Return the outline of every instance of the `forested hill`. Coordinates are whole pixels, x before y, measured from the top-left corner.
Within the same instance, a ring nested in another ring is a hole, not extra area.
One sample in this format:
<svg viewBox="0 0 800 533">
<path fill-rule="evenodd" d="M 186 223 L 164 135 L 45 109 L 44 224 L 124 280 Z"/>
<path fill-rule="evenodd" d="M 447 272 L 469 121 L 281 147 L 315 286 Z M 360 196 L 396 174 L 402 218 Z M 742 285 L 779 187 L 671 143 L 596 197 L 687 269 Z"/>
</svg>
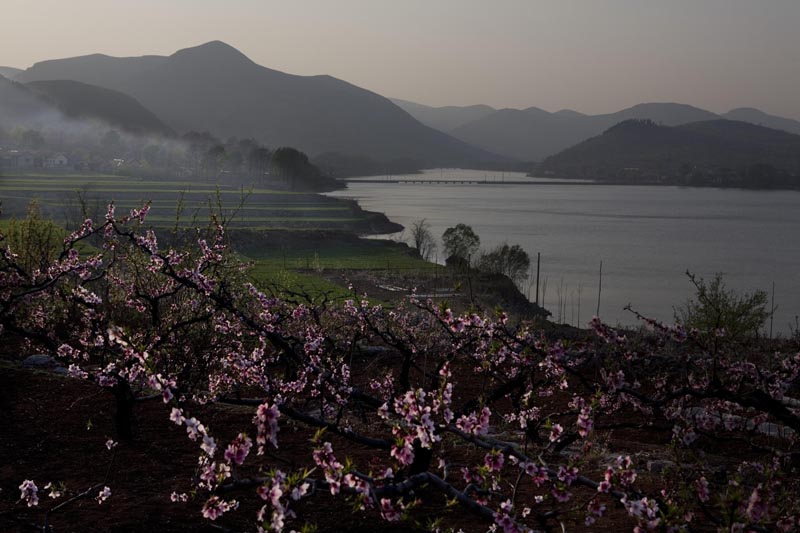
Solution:
<svg viewBox="0 0 800 533">
<path fill-rule="evenodd" d="M 19 73 L 23 70 L 11 67 L 0 66 L 0 75 L 9 79 L 12 79 Z"/>
<path fill-rule="evenodd" d="M 165 135 L 172 135 L 172 131 L 152 113 L 132 98 L 121 93 L 85 84 L 67 81 L 34 82 L 26 85 L 12 81 L 0 76 L 0 121 L 5 129 L 17 126 L 41 128 L 42 123 L 51 126 L 61 123 L 64 119 L 84 119 L 97 120 L 110 127 L 133 133 Z"/>
<path fill-rule="evenodd" d="M 26 86 L 49 101 L 69 118 L 91 118 L 100 119 L 131 133 L 149 134 L 174 135 L 174 131 L 163 123 L 158 117 L 133 98 L 120 92 L 69 80 L 29 82 Z"/>
<path fill-rule="evenodd" d="M 726 120 L 703 121 L 671 127 L 659 125 L 649 120 L 629 120 L 613 126 L 600 135 L 587 140 L 546 159 L 538 169 L 538 173 L 565 178 L 582 178 L 645 183 L 651 182 L 763 187 L 796 187 L 800 182 L 800 135 L 743 122 Z"/>
<path fill-rule="evenodd" d="M 22 123 L 23 124 L 34 117 L 51 109 L 39 98 L 38 98 L 27 88 L 0 75 L 0 126 L 5 128 Z"/>
</svg>

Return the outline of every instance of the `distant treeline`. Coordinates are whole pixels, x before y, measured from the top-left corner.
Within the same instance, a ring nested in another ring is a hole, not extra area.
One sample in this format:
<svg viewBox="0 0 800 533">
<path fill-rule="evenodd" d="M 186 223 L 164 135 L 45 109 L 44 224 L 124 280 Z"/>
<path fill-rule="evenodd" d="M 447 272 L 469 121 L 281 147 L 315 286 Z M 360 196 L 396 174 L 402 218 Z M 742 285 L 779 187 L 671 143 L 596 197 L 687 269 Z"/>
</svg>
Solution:
<svg viewBox="0 0 800 533">
<path fill-rule="evenodd" d="M 338 186 L 337 181 L 312 164 L 305 153 L 290 147 L 269 148 L 252 139 L 240 139 L 233 137 L 223 141 L 206 132 L 189 132 L 181 137 L 143 136 L 128 134 L 96 124 L 92 127 L 82 124 L 81 128 L 52 127 L 42 130 L 17 126 L 7 129 L 0 128 L 0 172 L 10 173 L 49 169 L 47 162 L 57 154 L 65 161 L 61 171 L 97 172 L 148 177 L 181 178 L 188 177 L 228 181 L 244 181 L 266 187 L 308 191 L 332 190 Z"/>
</svg>

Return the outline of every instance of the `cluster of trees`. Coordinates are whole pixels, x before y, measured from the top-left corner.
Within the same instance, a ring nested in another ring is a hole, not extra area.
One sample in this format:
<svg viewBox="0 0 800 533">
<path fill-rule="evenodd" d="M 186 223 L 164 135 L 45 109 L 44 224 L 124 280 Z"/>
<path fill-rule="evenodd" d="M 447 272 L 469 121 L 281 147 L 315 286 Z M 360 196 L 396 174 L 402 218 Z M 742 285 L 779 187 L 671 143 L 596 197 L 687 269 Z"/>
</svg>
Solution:
<svg viewBox="0 0 800 533">
<path fill-rule="evenodd" d="M 639 337 L 592 320 L 593 336 L 568 341 L 511 321 L 504 312 L 455 314 L 445 306 L 414 299 L 390 310 L 355 297 L 340 303 L 287 300 L 271 296 L 248 283 L 220 225 L 212 225 L 188 247 L 165 246 L 145 224 L 149 206 L 119 217 L 112 204 L 101 221 L 86 220 L 76 231 L 53 242 L 48 232 L 25 230 L 0 238 L 0 323 L 4 340 L 24 339 L 30 351 L 48 350 L 67 365 L 69 375 L 108 390 L 116 402 L 117 438 L 124 447 L 134 434 L 131 419 L 138 397 L 157 395 L 164 403 L 164 416 L 183 429 L 198 453 L 179 490 L 162 498 L 229 530 L 236 523 L 241 501 L 252 500 L 259 509 L 250 519 L 260 531 L 301 529 L 300 503 L 327 494 L 365 520 L 394 522 L 417 517 L 416 502 L 424 499 L 426 517 L 459 504 L 486 528 L 508 533 L 599 526 L 640 531 L 796 531 L 800 524 L 800 465 L 796 458 L 800 426 L 800 357 L 795 346 L 765 347 L 730 339 L 719 329 L 701 332 L 641 318 L 650 331 Z M 102 502 L 117 495 L 114 486 L 79 494 L 67 479 L 58 488 L 32 471 L 19 474 L 21 507 L 53 507 L 87 494 Z M 252 407 L 252 414 L 233 438 L 225 438 L 197 414 L 223 402 Z M 627 454 L 615 431 L 648 431 L 647 455 Z M 307 449 L 281 447 L 287 427 L 308 432 Z M 58 247 L 45 254 L 25 253 L 29 246 Z M 37 495 L 49 485 L 53 504 Z M 355 445 L 369 454 L 350 458 Z M 660 468 L 649 468 L 650 459 L 659 459 Z M 431 530 L 447 526 L 433 520 Z"/>
<path fill-rule="evenodd" d="M 475 265 L 478 270 L 489 273 L 505 275 L 518 284 L 527 279 L 530 267 L 530 258 L 528 254 L 521 246 L 504 243 L 490 250 L 479 253 L 480 247 L 480 238 L 471 227 L 460 222 L 456 226 L 446 229 L 442 236 L 443 249 L 448 264 L 467 266 Z M 430 260 L 438 246 L 425 218 L 412 223 L 410 230 L 412 244 L 423 259 Z"/>
<path fill-rule="evenodd" d="M 26 149 L 39 149 L 43 147 L 45 143 L 45 139 L 39 130 L 20 127 L 16 127 L 6 134 L 0 128 L 0 141 L 5 139 L 10 140 L 17 145 Z"/>
<path fill-rule="evenodd" d="M 334 188 L 337 182 L 325 175 L 310 162 L 306 154 L 292 147 L 282 147 L 272 150 L 262 145 L 253 139 L 239 139 L 234 136 L 223 142 L 207 132 L 188 132 L 181 139 L 186 149 L 183 163 L 187 165 L 191 175 L 214 179 L 222 177 L 229 179 L 254 179 L 260 183 L 268 183 L 273 186 L 283 184 L 293 190 L 328 190 Z M 172 162 L 165 146 L 156 144 L 149 144 L 143 150 L 142 155 L 145 161 L 154 168 L 169 167 Z"/>
</svg>

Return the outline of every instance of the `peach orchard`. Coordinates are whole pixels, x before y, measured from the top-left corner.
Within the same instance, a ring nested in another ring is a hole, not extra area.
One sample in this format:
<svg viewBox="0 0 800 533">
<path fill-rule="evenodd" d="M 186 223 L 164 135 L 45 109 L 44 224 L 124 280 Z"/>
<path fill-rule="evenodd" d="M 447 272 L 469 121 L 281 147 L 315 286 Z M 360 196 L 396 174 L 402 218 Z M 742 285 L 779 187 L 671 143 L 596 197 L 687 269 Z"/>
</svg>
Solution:
<svg viewBox="0 0 800 533">
<path fill-rule="evenodd" d="M 223 525 L 246 499 L 258 502 L 251 526 L 259 531 L 301 530 L 305 521 L 298 504 L 326 493 L 337 498 L 356 520 L 413 521 L 418 506 L 436 502 L 472 513 L 476 530 L 513 532 L 560 530 L 565 519 L 589 528 L 614 515 L 637 531 L 796 531 L 800 517 L 797 435 L 800 430 L 800 354 L 789 350 L 765 350 L 728 341 L 723 330 L 710 336 L 639 317 L 648 332 L 631 335 L 592 320 L 593 336 L 562 340 L 532 326 L 513 324 L 503 312 L 455 314 L 445 306 L 413 297 L 393 308 L 375 305 L 359 294 L 344 302 L 272 296 L 247 281 L 246 268 L 228 247 L 223 225 L 217 224 L 182 243 L 163 245 L 145 224 L 149 205 L 119 217 L 111 204 L 103 221 L 86 220 L 53 254 L 34 260 L 3 237 L 0 259 L 0 325 L 3 337 L 23 339 L 26 351 L 51 353 L 68 368 L 69 379 L 88 380 L 109 391 L 115 405 L 116 438 L 97 445 L 108 454 L 136 437 L 133 421 L 140 400 L 163 401 L 163 413 L 196 445 L 197 467 L 185 473 L 183 490 L 163 495 L 165 505 L 183 506 L 196 501 L 204 519 Z M 75 498 L 95 498 L 98 505 L 112 505 L 117 492 L 101 480 L 87 491 L 30 474 L 19 482 L 20 506 L 51 509 Z M 606 451 L 609 431 L 657 426 L 671 432 L 661 471 L 654 473 L 629 454 Z M 199 407 L 219 403 L 250 406 L 252 418 L 231 441 L 222 440 L 196 413 Z M 305 461 L 293 469 L 274 459 L 283 452 L 281 431 L 288 423 L 311 428 L 306 450 L 291 450 Z M 736 449 L 722 461 L 710 459 L 721 438 Z M 449 525 L 433 520 L 430 529 L 446 530 Z"/>
</svg>

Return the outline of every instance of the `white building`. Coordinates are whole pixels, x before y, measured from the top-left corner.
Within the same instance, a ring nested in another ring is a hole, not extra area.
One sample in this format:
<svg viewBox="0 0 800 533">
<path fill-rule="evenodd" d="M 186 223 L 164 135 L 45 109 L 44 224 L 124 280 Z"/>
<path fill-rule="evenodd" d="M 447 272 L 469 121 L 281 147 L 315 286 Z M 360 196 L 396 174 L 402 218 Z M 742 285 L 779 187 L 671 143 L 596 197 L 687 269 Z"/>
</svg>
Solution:
<svg viewBox="0 0 800 533">
<path fill-rule="evenodd" d="M 43 161 L 43 165 L 45 168 L 58 169 L 62 169 L 67 168 L 69 164 L 69 159 L 63 154 L 59 153 L 48 157 Z"/>
</svg>

